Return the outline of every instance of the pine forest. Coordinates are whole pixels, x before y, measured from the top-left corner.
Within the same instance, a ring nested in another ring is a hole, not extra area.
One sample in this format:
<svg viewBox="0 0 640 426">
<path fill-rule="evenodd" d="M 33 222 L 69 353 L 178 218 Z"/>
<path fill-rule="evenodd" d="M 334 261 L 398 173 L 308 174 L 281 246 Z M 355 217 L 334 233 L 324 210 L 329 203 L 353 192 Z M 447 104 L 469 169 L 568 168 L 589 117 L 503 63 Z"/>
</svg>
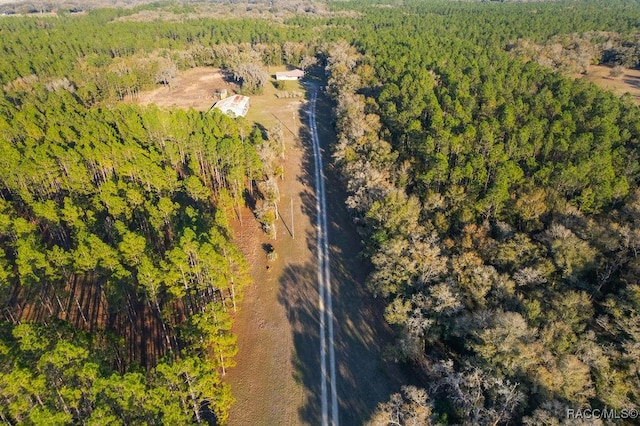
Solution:
<svg viewBox="0 0 640 426">
<path fill-rule="evenodd" d="M 238 351 L 232 325 L 247 286 L 254 285 L 250 266 L 234 241 L 233 221 L 249 206 L 268 237 L 275 239 L 279 194 L 282 128 L 270 129 L 248 119 L 230 117 L 215 109 L 201 111 L 127 102 L 145 91 L 170 84 L 178 73 L 197 67 L 222 68 L 245 94 L 262 94 L 270 67 L 300 66 L 320 82 L 328 100 L 331 134 L 326 157 L 342 186 L 341 200 L 361 241 L 360 252 L 339 254 L 359 258 L 368 270 L 366 303 L 376 307 L 393 332 L 393 341 L 381 348 L 382 362 L 397 365 L 414 378 L 380 401 L 360 425 L 554 425 L 579 423 L 567 417 L 568 409 L 613 410 L 631 415 L 615 422 L 634 424 L 640 400 L 640 95 L 609 91 L 586 79 L 595 65 L 611 71 L 607 80 L 640 86 L 640 77 L 620 77 L 640 67 L 640 4 L 637 0 L 461 1 L 445 0 L 221 1 L 143 2 L 117 7 L 37 3 L 36 9 L 58 10 L 34 13 L 29 3 L 0 4 L 0 146 L 0 423 L 9 425 L 226 424 L 235 393 L 224 378 Z"/>
</svg>

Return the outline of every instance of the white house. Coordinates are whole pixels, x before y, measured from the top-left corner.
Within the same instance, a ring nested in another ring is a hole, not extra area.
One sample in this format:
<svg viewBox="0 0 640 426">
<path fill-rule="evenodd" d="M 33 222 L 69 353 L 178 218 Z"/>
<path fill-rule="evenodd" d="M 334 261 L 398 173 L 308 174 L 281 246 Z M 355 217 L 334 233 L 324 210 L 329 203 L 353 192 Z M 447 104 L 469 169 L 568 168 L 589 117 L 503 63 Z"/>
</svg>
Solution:
<svg viewBox="0 0 640 426">
<path fill-rule="evenodd" d="M 250 104 L 250 98 L 246 96 L 238 95 L 233 95 L 217 102 L 213 107 L 220 110 L 224 113 L 231 116 L 239 117 L 243 117 L 247 114 Z"/>
<path fill-rule="evenodd" d="M 282 72 L 276 72 L 276 80 L 280 81 L 287 80 L 298 80 L 304 77 L 305 74 L 304 71 L 299 69 L 294 70 Z"/>
</svg>

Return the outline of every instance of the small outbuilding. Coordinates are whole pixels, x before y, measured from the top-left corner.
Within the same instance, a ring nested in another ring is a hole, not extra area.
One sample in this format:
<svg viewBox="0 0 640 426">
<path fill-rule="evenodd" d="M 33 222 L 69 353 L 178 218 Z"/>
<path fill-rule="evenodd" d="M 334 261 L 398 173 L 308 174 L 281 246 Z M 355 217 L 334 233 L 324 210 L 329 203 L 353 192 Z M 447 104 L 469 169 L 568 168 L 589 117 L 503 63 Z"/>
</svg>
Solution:
<svg viewBox="0 0 640 426">
<path fill-rule="evenodd" d="M 243 117 L 247 114 L 250 104 L 250 98 L 246 96 L 236 94 L 221 100 L 217 102 L 213 107 L 220 110 L 224 113 L 231 116 L 239 117 Z"/>
<path fill-rule="evenodd" d="M 294 69 L 294 70 L 282 72 L 276 72 L 276 80 L 278 81 L 295 80 L 299 80 L 304 77 L 305 73 L 303 70 L 298 69 Z"/>
</svg>

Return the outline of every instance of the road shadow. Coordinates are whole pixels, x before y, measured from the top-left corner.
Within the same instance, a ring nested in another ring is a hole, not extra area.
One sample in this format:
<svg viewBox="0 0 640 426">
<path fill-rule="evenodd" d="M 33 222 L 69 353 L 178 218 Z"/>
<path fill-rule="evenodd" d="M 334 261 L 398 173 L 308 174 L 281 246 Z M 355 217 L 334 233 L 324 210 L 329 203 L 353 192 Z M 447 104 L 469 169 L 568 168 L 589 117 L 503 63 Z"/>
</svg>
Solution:
<svg viewBox="0 0 640 426">
<path fill-rule="evenodd" d="M 393 341 L 392 332 L 383 319 L 383 302 L 375 299 L 365 290 L 364 282 L 372 267 L 359 256 L 361 246 L 360 239 L 344 203 L 346 195 L 335 171 L 331 166 L 328 145 L 331 141 L 330 124 L 330 105 L 325 98 L 317 104 L 319 118 L 318 127 L 322 146 L 326 183 L 333 313 L 339 418 L 342 425 L 361 425 L 369 419 L 379 403 L 388 400 L 391 394 L 399 391 L 401 385 L 410 383 L 407 372 L 397 364 L 384 361 L 382 354 L 384 347 Z M 314 263 L 287 266 L 279 283 L 278 301 L 284 306 L 293 333 L 294 351 L 292 359 L 295 370 L 295 379 L 304 386 L 306 396 L 305 403 L 299 410 L 299 419 L 302 424 L 321 425 L 321 390 L 319 289 L 318 291 L 316 232 L 306 233 L 307 246 L 313 254 Z M 300 131 L 299 139 L 304 149 L 302 175 L 297 178 L 311 188 L 315 187 L 313 152 L 308 125 Z M 312 192 L 304 192 L 300 194 L 302 212 L 316 224 L 316 195 Z M 304 107 L 300 112 L 302 123 L 308 123 L 308 111 Z"/>
</svg>

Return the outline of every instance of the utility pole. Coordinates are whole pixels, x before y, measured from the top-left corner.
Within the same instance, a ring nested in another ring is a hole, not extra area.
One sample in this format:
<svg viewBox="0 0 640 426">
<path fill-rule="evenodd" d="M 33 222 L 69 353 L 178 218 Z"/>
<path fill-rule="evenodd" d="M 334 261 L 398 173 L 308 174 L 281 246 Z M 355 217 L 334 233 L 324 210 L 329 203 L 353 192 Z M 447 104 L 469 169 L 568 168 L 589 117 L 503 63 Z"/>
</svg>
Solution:
<svg viewBox="0 0 640 426">
<path fill-rule="evenodd" d="M 291 196 L 290 201 L 291 220 L 291 229 L 292 239 L 295 239 L 294 222 L 293 203 L 293 196 Z"/>
</svg>

